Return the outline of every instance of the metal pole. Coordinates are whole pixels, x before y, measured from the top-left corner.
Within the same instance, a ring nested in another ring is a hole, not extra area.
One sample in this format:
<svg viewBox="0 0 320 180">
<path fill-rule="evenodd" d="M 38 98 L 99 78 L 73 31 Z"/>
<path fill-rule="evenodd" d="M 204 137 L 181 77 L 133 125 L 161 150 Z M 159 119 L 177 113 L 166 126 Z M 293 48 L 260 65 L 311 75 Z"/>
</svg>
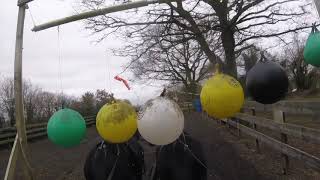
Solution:
<svg viewBox="0 0 320 180">
<path fill-rule="evenodd" d="M 16 5 L 20 6 L 28 3 L 34 0 L 18 0 L 18 4 Z"/>
<path fill-rule="evenodd" d="M 28 161 L 27 146 L 27 142 L 25 122 L 24 115 L 23 107 L 22 74 L 22 61 L 23 39 L 24 24 L 25 16 L 25 11 L 27 7 L 27 4 L 21 4 L 20 5 L 18 1 L 19 6 L 17 26 L 16 37 L 15 51 L 14 70 L 14 85 L 15 107 L 15 115 L 17 131 L 17 137 L 15 141 L 15 145 L 11 153 L 11 161 L 9 161 L 6 174 L 6 178 L 10 179 L 15 177 L 13 175 L 17 160 L 17 156 L 21 154 L 23 162 L 23 170 L 25 175 L 25 179 L 30 180 L 28 179 L 33 179 L 32 171 Z"/>
<path fill-rule="evenodd" d="M 31 30 L 35 32 L 47 29 L 53 27 L 72 22 L 84 19 L 91 18 L 96 16 L 103 15 L 110 13 L 126 10 L 134 8 L 138 8 L 140 7 L 147 6 L 150 4 L 160 3 L 164 3 L 174 1 L 172 0 L 142 0 L 140 1 L 132 2 L 114 6 L 112 6 L 100 9 L 90 11 L 74 15 L 59 19 L 55 20 L 36 26 Z"/>
<path fill-rule="evenodd" d="M 318 14 L 319 18 L 320 16 L 320 0 L 313 0 L 317 10 Z"/>
<path fill-rule="evenodd" d="M 16 146 L 20 146 L 17 144 L 19 140 L 18 141 L 19 137 L 18 139 L 18 134 L 16 134 L 15 140 L 12 148 L 8 163 L 6 171 L 4 180 L 13 180 L 15 178 L 14 175 L 16 164 L 17 158 L 18 160 L 19 148 Z"/>
</svg>

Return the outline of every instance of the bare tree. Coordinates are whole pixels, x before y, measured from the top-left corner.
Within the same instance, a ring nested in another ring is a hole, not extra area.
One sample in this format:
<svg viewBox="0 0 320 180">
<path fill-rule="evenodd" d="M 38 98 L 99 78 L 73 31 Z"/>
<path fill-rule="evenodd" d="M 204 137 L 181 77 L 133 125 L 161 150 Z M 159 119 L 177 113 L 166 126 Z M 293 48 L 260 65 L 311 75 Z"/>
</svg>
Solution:
<svg viewBox="0 0 320 180">
<path fill-rule="evenodd" d="M 315 84 L 318 77 L 317 69 L 312 67 L 312 66 L 305 63 L 303 54 L 304 48 L 305 40 L 301 40 L 299 36 L 297 35 L 296 35 L 292 38 L 294 39 L 293 43 L 289 46 L 288 46 L 283 50 L 282 63 L 286 68 L 290 78 L 293 82 L 297 90 L 300 91 L 308 90 L 309 89 Z"/>
<path fill-rule="evenodd" d="M 4 127 L 5 125 L 5 120 L 4 116 L 2 112 L 0 112 L 0 128 Z"/>
<path fill-rule="evenodd" d="M 244 66 L 245 73 L 246 73 L 257 63 L 260 58 L 260 55 L 261 51 L 258 47 L 254 46 L 253 46 L 248 49 L 244 51 L 243 52 L 241 55 L 243 65 L 242 63 L 240 66 Z"/>
<path fill-rule="evenodd" d="M 15 114 L 14 95 L 14 87 L 13 80 L 9 78 L 4 78 L 1 80 L 0 93 L 0 101 L 1 105 L 0 106 L 2 109 L 2 111 L 6 112 L 9 118 L 10 124 L 11 126 L 15 125 Z"/>
<path fill-rule="evenodd" d="M 97 111 L 104 105 L 113 101 L 114 100 L 115 100 L 113 93 L 109 93 L 104 90 L 105 89 L 101 90 L 97 89 L 95 94 L 96 106 Z"/>
<path fill-rule="evenodd" d="M 36 106 L 34 116 L 34 121 L 48 121 L 52 114 L 57 110 L 58 96 L 55 94 L 50 92 L 42 91 L 38 91 L 35 98 L 33 99 L 34 103 Z"/>
<path fill-rule="evenodd" d="M 28 124 L 29 123 L 43 121 L 48 121 L 54 112 L 64 107 L 69 108 L 75 109 L 85 116 L 92 115 L 96 114 L 98 107 L 114 99 L 113 94 L 109 94 L 104 90 L 96 90 L 96 96 L 92 92 L 87 92 L 83 94 L 81 98 L 77 98 L 61 93 L 57 94 L 45 91 L 31 83 L 30 81 L 25 81 L 24 79 L 23 84 L 24 109 L 26 114 Z M 15 125 L 15 115 L 14 92 L 13 79 L 3 77 L 0 81 L 0 127 L 2 126 L 4 119 L 4 115 L 7 114 L 9 118 L 10 123 L 11 127 Z"/>
<path fill-rule="evenodd" d="M 11 126 L 15 125 L 15 114 L 14 93 L 14 82 L 12 78 L 4 78 L 1 80 L 0 95 L 0 100 L 1 106 L 3 111 L 7 113 L 10 121 Z M 23 80 L 23 92 L 24 108 L 26 115 L 26 121 L 28 122 L 33 120 L 33 117 L 35 113 L 36 108 L 35 105 L 35 99 L 39 90 L 38 88 L 31 84 L 31 82 Z"/>
<path fill-rule="evenodd" d="M 81 112 L 83 116 L 90 116 L 96 114 L 96 103 L 94 94 L 90 92 L 87 92 L 83 94 L 81 98 Z"/>
<path fill-rule="evenodd" d="M 39 87 L 35 86 L 29 81 L 24 80 L 23 85 L 23 91 L 24 103 L 24 107 L 26 114 L 26 122 L 36 121 L 35 120 L 34 116 L 36 115 L 36 110 L 37 112 L 36 105 L 36 99 L 38 95 L 42 90 Z"/>
<path fill-rule="evenodd" d="M 312 26 L 304 19 L 310 19 L 310 2 L 295 0 L 214 0 L 200 0 L 194 1 L 190 0 L 182 1 L 179 0 L 175 2 L 170 2 L 165 5 L 158 5 L 138 11 L 129 11 L 125 14 L 108 15 L 92 18 L 86 21 L 86 28 L 92 30 L 93 34 L 101 34 L 99 41 L 105 38 L 111 33 L 116 32 L 121 32 L 126 37 L 129 43 L 142 44 L 145 39 L 141 38 L 141 32 L 147 32 L 150 26 L 154 26 L 165 25 L 166 28 L 163 30 L 161 36 L 172 37 L 182 33 L 186 35 L 188 39 L 196 40 L 199 45 L 208 58 L 213 63 L 218 63 L 222 64 L 226 72 L 236 77 L 237 73 L 236 58 L 244 50 L 252 46 L 255 40 L 263 38 L 277 38 L 286 43 L 286 39 L 283 38 L 285 34 L 302 30 Z M 84 8 L 95 9 L 103 5 L 108 1 L 100 0 L 83 0 L 82 4 Z M 221 44 L 220 52 L 213 49 L 213 44 Z M 173 28 L 176 32 L 172 33 Z"/>
<path fill-rule="evenodd" d="M 131 63 L 132 63 L 130 68 L 138 79 L 149 80 L 151 79 L 154 80 L 168 81 L 172 84 L 183 84 L 187 90 L 191 92 L 195 92 L 200 81 L 207 77 L 210 69 L 208 65 L 209 61 L 207 57 L 201 49 L 196 41 L 192 40 L 185 40 L 186 36 L 183 34 L 177 35 L 174 41 L 165 40 L 165 38 L 156 35 L 147 42 L 144 45 L 140 47 L 140 52 L 135 55 L 131 56 Z M 180 40 L 181 40 L 179 44 L 175 44 Z M 137 55 L 142 55 L 138 59 Z M 143 52 L 147 51 L 147 53 Z"/>
</svg>

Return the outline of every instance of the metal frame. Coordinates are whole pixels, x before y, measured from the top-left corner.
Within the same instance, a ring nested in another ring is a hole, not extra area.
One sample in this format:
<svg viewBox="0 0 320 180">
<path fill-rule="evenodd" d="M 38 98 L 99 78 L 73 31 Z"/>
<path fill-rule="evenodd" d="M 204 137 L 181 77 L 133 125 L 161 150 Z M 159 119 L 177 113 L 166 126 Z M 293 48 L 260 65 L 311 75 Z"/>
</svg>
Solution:
<svg viewBox="0 0 320 180">
<path fill-rule="evenodd" d="M 29 180 L 34 179 L 34 175 L 29 162 L 25 122 L 23 110 L 22 78 L 22 65 L 23 37 L 25 14 L 25 10 L 28 8 L 26 4 L 34 0 L 18 0 L 17 6 L 19 6 L 17 26 L 16 39 L 15 51 L 14 72 L 14 84 L 15 106 L 15 114 L 16 118 L 17 134 L 12 149 L 7 167 L 5 176 L 4 180 L 9 180 L 14 179 L 14 174 L 17 160 L 21 156 L 23 160 L 23 168 L 25 179 Z M 146 6 L 150 4 L 172 2 L 176 0 L 139 0 L 141 1 L 132 2 L 124 4 L 108 7 L 101 9 L 90 11 L 67 17 L 59 19 L 33 27 L 32 31 L 39 31 L 53 27 L 72 22 L 105 14 Z M 320 13 L 320 0 L 314 0 L 315 5 L 319 15 Z"/>
<path fill-rule="evenodd" d="M 318 13 L 319 19 L 320 17 L 320 0 L 313 0 L 314 3 Z"/>
<path fill-rule="evenodd" d="M 47 29 L 53 27 L 72 22 L 84 19 L 91 18 L 97 16 L 125 10 L 142 7 L 147 6 L 150 4 L 171 2 L 174 0 L 141 0 L 139 1 L 131 2 L 119 5 L 112 6 L 95 10 L 90 11 L 81 13 L 74 15 L 55 20 L 36 26 L 31 30 L 36 32 Z"/>
<path fill-rule="evenodd" d="M 30 2 L 34 0 L 18 0 L 18 1 L 17 5 L 20 6 L 25 5 Z"/>
<path fill-rule="evenodd" d="M 22 77 L 22 65 L 23 43 L 23 34 L 24 28 L 25 12 L 28 7 L 26 4 L 34 0 L 18 0 L 17 4 L 19 8 L 18 15 L 16 37 L 15 53 L 14 68 L 14 85 L 15 107 L 15 114 L 17 130 L 17 134 L 11 152 L 5 175 L 5 180 L 11 180 L 15 179 L 15 172 L 17 160 L 20 158 L 23 160 L 22 167 L 24 174 L 24 179 L 29 180 L 33 180 L 35 176 L 29 162 L 29 154 L 28 150 L 27 141 L 25 121 L 23 110 Z M 71 16 L 56 20 L 37 26 L 32 29 L 34 31 L 38 31 L 46 29 L 68 23 L 88 18 L 106 14 L 140 7 L 147 6 L 150 4 L 171 2 L 173 0 L 142 0 L 140 1 L 132 2 L 120 5 L 108 7 L 101 9 L 86 12 Z"/>
</svg>

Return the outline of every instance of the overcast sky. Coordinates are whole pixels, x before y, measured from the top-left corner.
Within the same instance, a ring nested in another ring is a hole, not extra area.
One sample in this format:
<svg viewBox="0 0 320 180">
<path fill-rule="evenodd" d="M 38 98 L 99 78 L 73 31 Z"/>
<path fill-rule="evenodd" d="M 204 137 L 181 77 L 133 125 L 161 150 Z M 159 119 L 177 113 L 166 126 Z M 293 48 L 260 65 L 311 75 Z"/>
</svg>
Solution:
<svg viewBox="0 0 320 180">
<path fill-rule="evenodd" d="M 112 56 L 111 48 L 121 47 L 121 42 L 114 37 L 111 37 L 99 44 L 94 43 L 95 38 L 89 35 L 90 32 L 84 30 L 83 21 L 60 26 L 60 48 L 61 62 L 62 84 L 62 89 L 66 94 L 78 96 L 87 91 L 94 91 L 97 89 L 104 89 L 114 93 L 117 98 L 124 98 L 140 104 L 160 94 L 162 87 L 156 87 L 135 83 L 130 83 L 132 90 L 128 91 L 122 83 L 113 79 L 114 76 L 121 72 L 128 59 Z M 31 31 L 33 23 L 28 9 L 26 13 L 23 64 L 23 77 L 29 80 L 34 84 L 39 86 L 45 90 L 53 92 L 60 92 L 59 67 L 59 62 L 58 33 L 56 27 L 36 33 Z M 1 0 L 0 13 L 0 22 L 1 26 L 0 31 L 0 76 L 13 77 L 14 50 L 17 15 L 18 7 L 16 6 L 17 0 Z M 76 13 L 74 9 L 76 0 L 36 0 L 28 4 L 36 24 L 40 24 L 54 19 L 59 18 Z M 131 74 L 128 72 L 121 75 L 124 79 L 131 79 Z"/>
<path fill-rule="evenodd" d="M 62 88 L 65 94 L 78 96 L 87 91 L 94 91 L 97 89 L 105 89 L 114 93 L 117 98 L 125 98 L 137 103 L 141 103 L 161 93 L 161 88 L 134 83 L 130 83 L 132 90 L 128 91 L 122 83 L 114 80 L 113 77 L 122 71 L 122 67 L 128 62 L 128 59 L 113 56 L 111 52 L 111 48 L 121 47 L 121 43 L 115 37 L 111 37 L 105 41 L 98 44 L 94 43 L 95 38 L 89 35 L 90 32 L 84 30 L 82 22 L 71 23 L 60 27 L 60 45 L 62 84 Z M 23 63 L 23 77 L 47 91 L 56 92 L 60 92 L 59 69 L 59 59 L 58 36 L 57 27 L 36 33 L 31 31 L 33 24 L 28 9 L 26 13 L 25 29 Z M 17 13 L 18 9 L 16 0 L 1 0 L 0 15 L 0 22 L 1 26 L 0 31 L 0 75 L 5 76 L 13 77 L 14 54 Z M 74 7 L 74 0 L 36 0 L 28 4 L 37 25 L 51 20 L 69 15 L 75 14 Z M 130 79 L 130 72 L 121 75 L 123 78 Z"/>
</svg>

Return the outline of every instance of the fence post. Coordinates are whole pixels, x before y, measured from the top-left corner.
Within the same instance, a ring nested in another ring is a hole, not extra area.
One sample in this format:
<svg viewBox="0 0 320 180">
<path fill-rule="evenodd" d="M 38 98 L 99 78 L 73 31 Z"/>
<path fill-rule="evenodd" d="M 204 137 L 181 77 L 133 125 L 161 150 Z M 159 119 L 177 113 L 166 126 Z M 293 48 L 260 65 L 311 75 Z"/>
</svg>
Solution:
<svg viewBox="0 0 320 180">
<path fill-rule="evenodd" d="M 260 149 L 259 140 L 257 139 L 255 139 L 255 144 L 257 152 L 260 153 Z M 252 115 L 255 116 L 256 116 L 256 111 L 254 107 L 252 108 L 251 109 Z M 257 126 L 254 122 L 253 120 L 252 127 L 254 130 L 257 130 Z"/>
<path fill-rule="evenodd" d="M 240 126 L 239 128 L 240 120 L 239 118 L 236 118 L 237 126 L 237 133 L 239 138 L 241 135 Z"/>
<path fill-rule="evenodd" d="M 224 118 L 224 120 L 223 118 L 221 122 L 227 126 L 229 128 L 233 127 L 231 126 L 230 126 L 229 122 L 228 124 L 229 118 Z"/>
<path fill-rule="evenodd" d="M 8 143 L 8 149 L 12 149 L 13 145 L 10 143 Z M 6 139 L 9 140 L 11 138 L 9 137 Z"/>
<path fill-rule="evenodd" d="M 275 110 L 274 108 L 273 112 L 274 120 L 281 123 L 285 123 L 285 114 L 284 112 L 280 110 Z M 288 172 L 289 164 L 289 159 L 287 155 L 285 154 L 280 155 L 282 156 L 281 165 L 282 163 L 282 172 L 285 176 Z M 280 134 L 281 138 L 281 142 L 285 143 L 286 145 L 288 141 L 288 139 L 287 134 L 283 133 Z"/>
</svg>

